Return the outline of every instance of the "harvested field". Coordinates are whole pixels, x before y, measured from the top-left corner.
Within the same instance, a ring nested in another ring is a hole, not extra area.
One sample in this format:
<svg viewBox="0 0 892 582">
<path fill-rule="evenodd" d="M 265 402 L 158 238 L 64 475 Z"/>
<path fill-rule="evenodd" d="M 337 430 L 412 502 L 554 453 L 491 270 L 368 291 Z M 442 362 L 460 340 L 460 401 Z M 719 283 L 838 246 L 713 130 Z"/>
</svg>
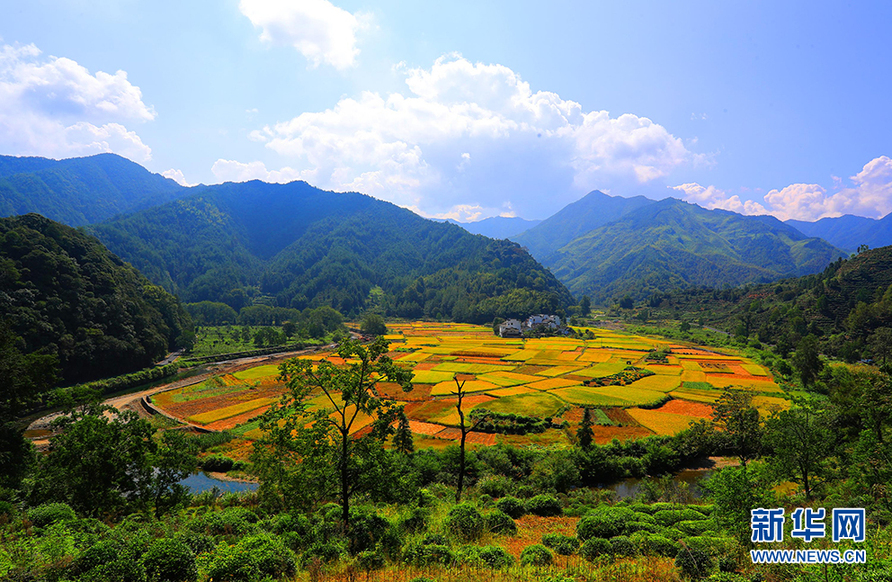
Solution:
<svg viewBox="0 0 892 582">
<path fill-rule="evenodd" d="M 707 404 L 674 399 L 672 399 L 657 409 L 655 410 L 661 412 L 679 414 L 698 418 L 711 419 L 714 411 L 713 407 Z"/>
<path fill-rule="evenodd" d="M 433 436 L 447 428 L 442 425 L 418 421 L 410 420 L 409 425 L 411 432 L 429 436 Z"/>
<path fill-rule="evenodd" d="M 264 409 L 277 400 L 274 398 L 261 398 L 212 410 L 187 417 L 190 421 L 201 424 L 207 424 L 224 419 L 243 414 L 243 413 L 260 409 Z"/>
<path fill-rule="evenodd" d="M 496 435 L 488 433 L 471 432 L 466 435 L 466 442 L 490 446 L 496 444 Z M 459 441 L 461 438 L 461 432 L 459 428 L 446 428 L 436 435 L 439 438 L 448 440 Z"/>
<path fill-rule="evenodd" d="M 638 423 L 654 432 L 655 434 L 670 436 L 687 429 L 696 418 L 691 416 L 684 415 L 637 408 L 632 408 L 627 411 Z"/>
</svg>

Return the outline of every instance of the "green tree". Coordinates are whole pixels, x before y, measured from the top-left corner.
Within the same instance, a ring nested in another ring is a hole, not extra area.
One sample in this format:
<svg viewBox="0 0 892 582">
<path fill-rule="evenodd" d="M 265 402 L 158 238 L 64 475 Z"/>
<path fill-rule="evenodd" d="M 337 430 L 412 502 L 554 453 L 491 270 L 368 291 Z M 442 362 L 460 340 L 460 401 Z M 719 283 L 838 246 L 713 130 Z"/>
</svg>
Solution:
<svg viewBox="0 0 892 582">
<path fill-rule="evenodd" d="M 368 313 L 364 315 L 361 325 L 360 331 L 364 334 L 379 336 L 387 334 L 387 329 L 383 317 L 374 313 Z"/>
<path fill-rule="evenodd" d="M 406 392 L 411 390 L 411 371 L 395 365 L 387 355 L 390 343 L 380 337 L 366 347 L 353 340 L 345 340 L 335 353 L 347 363 L 338 366 L 326 360 L 318 362 L 298 358 L 289 360 L 280 365 L 280 376 L 288 390 L 281 402 L 266 412 L 260 426 L 265 435 L 255 446 L 255 457 L 262 478 L 283 494 L 295 494 L 295 486 L 326 487 L 330 476 L 336 481 L 344 526 L 349 530 L 350 500 L 355 493 L 369 486 L 380 463 L 384 440 L 389 434 L 390 426 L 401 410 L 393 401 L 380 397 L 376 389 L 377 381 L 382 380 L 399 383 Z M 356 424 L 363 417 L 373 418 L 371 434 L 354 439 Z M 307 400 L 321 392 L 328 406 L 311 409 Z"/>
<path fill-rule="evenodd" d="M 888 327 L 881 327 L 876 329 L 870 338 L 870 346 L 875 358 L 880 361 L 882 366 L 886 366 L 888 357 L 892 348 L 892 330 Z"/>
<path fill-rule="evenodd" d="M 593 424 L 591 418 L 591 412 L 589 408 L 585 408 L 582 420 L 576 433 L 577 441 L 578 446 L 583 449 L 589 449 L 593 441 L 593 436 L 594 436 L 592 428 Z"/>
<path fill-rule="evenodd" d="M 591 301 L 587 294 L 583 296 L 580 302 L 580 315 L 583 317 L 588 317 L 591 311 Z"/>
<path fill-rule="evenodd" d="M 752 395 L 747 392 L 736 390 L 726 390 L 721 396 L 714 406 L 713 420 L 724 430 L 729 446 L 745 468 L 749 460 L 756 458 L 761 449 L 763 432 L 758 409 L 752 406 Z"/>
<path fill-rule="evenodd" d="M 465 423 L 465 416 L 462 407 L 463 403 L 463 399 L 466 394 L 464 390 L 465 380 L 459 381 L 457 375 L 454 379 L 457 389 L 453 393 L 457 398 L 456 408 L 460 419 L 460 442 L 458 476 L 456 496 L 456 503 L 460 503 L 463 489 L 466 466 L 466 442 L 467 434 L 471 432 L 476 428 L 480 421 L 470 425 Z"/>
<path fill-rule="evenodd" d="M 811 499 L 815 480 L 823 476 L 828 454 L 828 446 L 832 441 L 825 411 L 819 409 L 810 401 L 798 401 L 796 408 L 776 412 L 765 422 L 765 439 L 771 450 L 770 463 L 781 476 L 801 485 L 807 499 Z"/>
<path fill-rule="evenodd" d="M 414 452 L 414 444 L 408 418 L 403 410 L 399 412 L 399 423 L 393 438 L 393 445 L 395 450 L 400 453 L 408 456 Z"/>
<path fill-rule="evenodd" d="M 811 385 L 823 368 L 824 363 L 819 354 L 817 340 L 813 335 L 807 335 L 801 339 L 792 358 L 793 364 L 799 373 L 803 386 L 806 388 Z"/>
</svg>

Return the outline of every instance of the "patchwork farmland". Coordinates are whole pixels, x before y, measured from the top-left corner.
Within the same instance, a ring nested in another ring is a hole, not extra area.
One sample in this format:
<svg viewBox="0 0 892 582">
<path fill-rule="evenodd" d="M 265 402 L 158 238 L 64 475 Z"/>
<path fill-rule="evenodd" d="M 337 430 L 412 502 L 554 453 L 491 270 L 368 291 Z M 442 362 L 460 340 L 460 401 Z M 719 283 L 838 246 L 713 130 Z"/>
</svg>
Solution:
<svg viewBox="0 0 892 582">
<path fill-rule="evenodd" d="M 546 421 L 548 429 L 525 434 L 472 433 L 467 442 L 478 446 L 499 443 L 518 445 L 571 444 L 586 407 L 592 411 L 595 440 L 598 444 L 657 434 L 675 434 L 698 420 L 712 418 L 712 406 L 725 389 L 749 391 L 762 412 L 789 407 L 789 401 L 764 368 L 744 357 L 702 349 L 665 340 L 592 327 L 593 338 L 504 339 L 494 336 L 489 328 L 465 324 L 420 322 L 389 325 L 390 357 L 414 371 L 413 390 L 405 394 L 398 385 L 379 383 L 380 394 L 403 402 L 418 447 L 443 447 L 459 439 L 455 394 L 457 380 L 465 383 L 465 413 L 481 408 L 501 415 L 521 415 Z M 154 396 L 154 404 L 174 416 L 213 430 L 227 429 L 240 436 L 242 445 L 259 436 L 256 418 L 283 394 L 276 365 L 262 365 Z M 333 354 L 319 353 L 308 358 L 343 363 Z M 322 394 L 312 399 L 311 406 L 326 407 L 328 400 Z M 665 360 L 649 358 L 654 349 L 666 353 Z M 360 434 L 369 423 L 361 420 L 354 428 Z"/>
</svg>

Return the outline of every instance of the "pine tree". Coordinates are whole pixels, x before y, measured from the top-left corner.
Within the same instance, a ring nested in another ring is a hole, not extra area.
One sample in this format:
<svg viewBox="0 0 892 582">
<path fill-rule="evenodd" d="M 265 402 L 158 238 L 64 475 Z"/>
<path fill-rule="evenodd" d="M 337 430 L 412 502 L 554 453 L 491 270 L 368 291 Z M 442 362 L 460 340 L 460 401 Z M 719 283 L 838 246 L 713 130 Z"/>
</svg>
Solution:
<svg viewBox="0 0 892 582">
<path fill-rule="evenodd" d="M 585 408 L 583 418 L 576 434 L 578 446 L 584 449 L 589 449 L 593 441 L 593 435 L 591 415 L 589 408 Z"/>
<path fill-rule="evenodd" d="M 401 412 L 400 415 L 398 427 L 394 435 L 393 440 L 394 449 L 399 453 L 406 455 L 411 455 L 414 451 L 414 445 L 408 419 L 405 412 Z"/>
</svg>

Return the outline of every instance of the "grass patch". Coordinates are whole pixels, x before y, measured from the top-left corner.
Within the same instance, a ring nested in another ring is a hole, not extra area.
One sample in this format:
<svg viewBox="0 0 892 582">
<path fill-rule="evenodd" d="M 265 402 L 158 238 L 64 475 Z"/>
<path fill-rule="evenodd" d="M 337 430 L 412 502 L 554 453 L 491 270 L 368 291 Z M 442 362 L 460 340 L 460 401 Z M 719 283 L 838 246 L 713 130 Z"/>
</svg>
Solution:
<svg viewBox="0 0 892 582">
<path fill-rule="evenodd" d="M 423 370 L 419 370 L 414 372 L 415 375 L 413 379 L 413 383 L 434 384 L 438 384 L 438 383 L 452 380 L 454 373 L 447 371 Z"/>
<path fill-rule="evenodd" d="M 505 397 L 489 402 L 485 407 L 493 412 L 508 413 L 515 413 L 542 418 L 556 415 L 564 406 L 564 402 L 550 393 L 536 392 Z"/>
<path fill-rule="evenodd" d="M 741 366 L 744 370 L 751 374 L 755 376 L 768 376 L 768 372 L 761 366 L 757 364 L 748 364 L 744 363 Z"/>
<path fill-rule="evenodd" d="M 579 386 L 556 389 L 548 392 L 569 403 L 578 405 L 589 406 L 628 406 L 634 403 L 616 396 L 596 392 L 591 388 Z"/>
<path fill-rule="evenodd" d="M 488 395 L 499 398 L 524 394 L 538 393 L 540 391 L 523 386 L 512 386 L 510 387 L 500 388 L 486 392 Z"/>
<path fill-rule="evenodd" d="M 276 378 L 279 374 L 279 368 L 277 364 L 270 364 L 256 367 L 234 373 L 233 376 L 243 381 L 251 381 L 269 378 Z"/>
<path fill-rule="evenodd" d="M 205 424 L 235 416 L 257 409 L 267 406 L 278 400 L 277 398 L 261 398 L 198 414 L 188 417 L 188 420 L 201 424 Z"/>
<path fill-rule="evenodd" d="M 557 366 L 554 366 L 545 370 L 535 373 L 538 375 L 550 377 L 554 377 L 569 373 L 574 372 L 582 368 L 579 366 L 572 366 L 561 365 Z"/>
<path fill-rule="evenodd" d="M 679 376 L 657 375 L 652 375 L 637 380 L 631 385 L 637 389 L 643 389 L 661 392 L 663 393 L 668 392 L 677 388 L 681 385 L 681 380 Z"/>
<path fill-rule="evenodd" d="M 479 392 L 485 392 L 499 388 L 494 384 L 489 382 L 478 380 L 468 380 L 464 382 L 464 391 L 468 393 Z M 456 393 L 456 385 L 453 380 L 448 382 L 442 382 L 434 386 L 431 391 L 431 396 L 444 396 Z"/>
</svg>

